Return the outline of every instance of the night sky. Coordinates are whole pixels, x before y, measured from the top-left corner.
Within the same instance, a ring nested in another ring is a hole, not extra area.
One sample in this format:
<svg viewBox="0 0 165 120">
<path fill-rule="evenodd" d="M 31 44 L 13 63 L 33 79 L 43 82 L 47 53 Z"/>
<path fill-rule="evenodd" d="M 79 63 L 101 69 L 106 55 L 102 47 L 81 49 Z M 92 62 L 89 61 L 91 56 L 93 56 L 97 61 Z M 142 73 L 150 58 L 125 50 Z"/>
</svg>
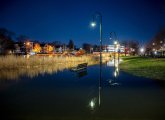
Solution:
<svg viewBox="0 0 165 120">
<path fill-rule="evenodd" d="M 99 44 L 99 25 L 95 28 L 90 28 L 90 22 L 92 21 L 92 17 L 95 12 L 98 11 L 102 14 L 103 18 L 103 43 L 106 44 L 110 43 L 109 34 L 111 31 L 115 31 L 119 40 L 131 40 L 129 39 L 138 40 L 142 44 L 152 39 L 156 32 L 163 26 L 165 26 L 165 4 L 164 0 L 0 0 L 0 26 L 8 29 L 14 32 L 18 35 L 22 34 L 36 40 L 48 42 L 57 41 L 68 44 L 69 40 L 72 38 L 76 45 L 80 47 L 84 43 Z M 99 19 L 97 21 L 99 24 Z"/>
</svg>

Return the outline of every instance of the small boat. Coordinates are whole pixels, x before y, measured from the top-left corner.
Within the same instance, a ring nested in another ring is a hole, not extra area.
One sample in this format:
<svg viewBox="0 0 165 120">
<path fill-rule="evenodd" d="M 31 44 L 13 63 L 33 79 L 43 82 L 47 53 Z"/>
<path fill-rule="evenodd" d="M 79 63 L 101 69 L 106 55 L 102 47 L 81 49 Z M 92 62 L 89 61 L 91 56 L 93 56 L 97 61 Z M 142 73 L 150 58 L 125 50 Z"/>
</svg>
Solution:
<svg viewBox="0 0 165 120">
<path fill-rule="evenodd" d="M 87 63 L 81 63 L 83 64 L 78 64 L 77 67 L 75 67 L 71 68 L 71 71 L 78 71 L 83 70 L 87 68 Z"/>
</svg>

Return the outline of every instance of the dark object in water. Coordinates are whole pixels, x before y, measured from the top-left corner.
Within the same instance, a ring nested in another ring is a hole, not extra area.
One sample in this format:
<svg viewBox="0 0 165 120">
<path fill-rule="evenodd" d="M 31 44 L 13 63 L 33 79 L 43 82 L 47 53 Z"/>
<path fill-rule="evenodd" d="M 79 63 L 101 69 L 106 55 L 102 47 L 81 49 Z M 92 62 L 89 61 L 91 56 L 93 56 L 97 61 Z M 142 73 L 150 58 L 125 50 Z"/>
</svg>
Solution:
<svg viewBox="0 0 165 120">
<path fill-rule="evenodd" d="M 87 68 L 87 63 L 81 63 L 83 64 L 78 64 L 77 67 L 75 67 L 71 68 L 71 71 L 79 71 Z"/>
</svg>

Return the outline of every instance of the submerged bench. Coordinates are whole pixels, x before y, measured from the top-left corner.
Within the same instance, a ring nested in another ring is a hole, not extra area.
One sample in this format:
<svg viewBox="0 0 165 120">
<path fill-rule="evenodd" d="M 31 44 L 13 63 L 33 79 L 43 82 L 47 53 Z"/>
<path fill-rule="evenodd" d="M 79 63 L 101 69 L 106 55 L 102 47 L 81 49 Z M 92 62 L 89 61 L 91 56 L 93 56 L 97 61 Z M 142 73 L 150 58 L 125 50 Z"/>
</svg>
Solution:
<svg viewBox="0 0 165 120">
<path fill-rule="evenodd" d="M 77 67 L 74 67 L 70 69 L 73 71 L 78 71 L 83 70 L 87 68 L 87 63 L 81 63 L 83 64 L 78 64 Z"/>
</svg>

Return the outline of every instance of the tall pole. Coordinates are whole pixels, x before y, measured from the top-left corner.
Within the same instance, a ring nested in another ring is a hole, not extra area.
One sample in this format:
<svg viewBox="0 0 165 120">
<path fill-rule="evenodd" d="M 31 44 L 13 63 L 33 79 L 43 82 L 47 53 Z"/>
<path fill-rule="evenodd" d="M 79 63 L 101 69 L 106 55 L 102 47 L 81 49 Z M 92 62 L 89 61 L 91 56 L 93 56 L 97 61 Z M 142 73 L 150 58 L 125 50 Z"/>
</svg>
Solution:
<svg viewBox="0 0 165 120">
<path fill-rule="evenodd" d="M 114 44 L 114 67 L 115 69 L 116 57 L 116 44 Z"/>
<path fill-rule="evenodd" d="M 100 81 L 102 77 L 101 73 L 102 71 L 101 67 L 102 69 L 102 15 L 100 14 L 99 13 L 100 17 Z M 99 87 L 101 87 L 100 85 Z"/>
<path fill-rule="evenodd" d="M 99 17 L 100 19 L 100 73 L 99 86 L 99 105 L 100 107 L 101 100 L 100 96 L 101 92 L 100 94 L 101 89 L 101 85 L 102 75 L 102 17 L 101 13 L 98 13 L 98 11 L 94 17 L 93 15 L 93 21 L 91 25 L 93 27 L 96 25 L 94 21 L 95 16 L 96 18 Z"/>
<path fill-rule="evenodd" d="M 101 87 L 102 73 L 102 15 L 100 13 L 98 14 L 100 18 L 100 74 L 99 87 L 99 95 L 100 93 Z M 99 107 L 101 102 L 100 98 L 99 96 Z"/>
</svg>

